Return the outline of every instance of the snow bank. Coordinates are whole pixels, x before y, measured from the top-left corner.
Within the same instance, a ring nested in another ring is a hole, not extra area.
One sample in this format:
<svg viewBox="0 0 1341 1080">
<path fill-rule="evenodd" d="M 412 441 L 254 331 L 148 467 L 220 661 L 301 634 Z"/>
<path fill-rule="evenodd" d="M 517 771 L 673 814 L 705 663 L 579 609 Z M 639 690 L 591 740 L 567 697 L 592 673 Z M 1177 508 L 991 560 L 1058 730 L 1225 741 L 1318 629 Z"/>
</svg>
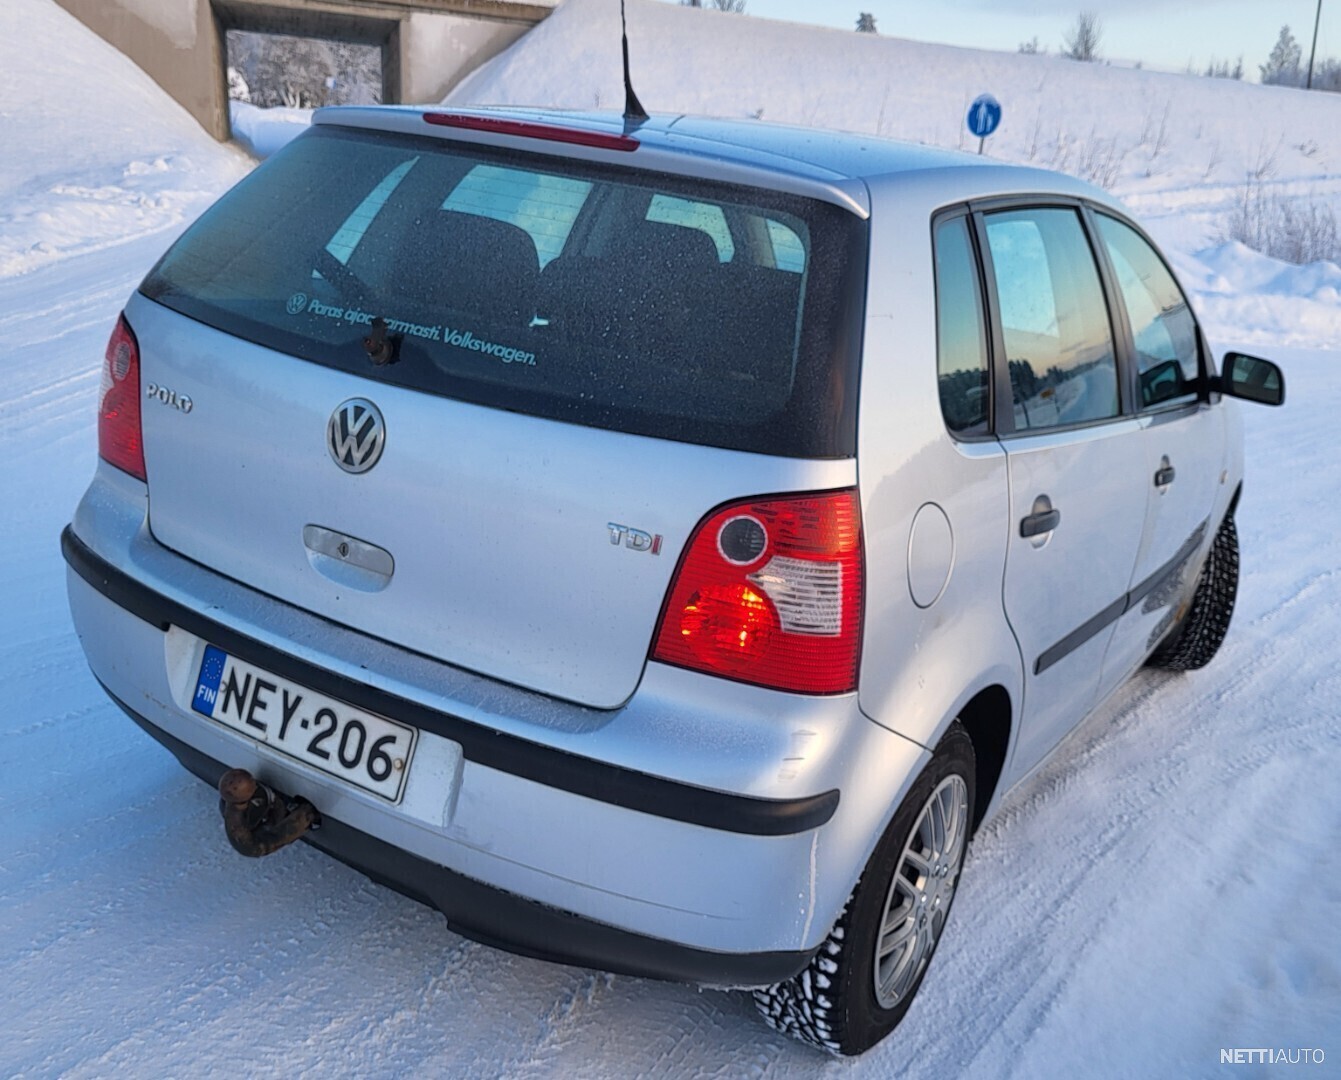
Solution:
<svg viewBox="0 0 1341 1080">
<path fill-rule="evenodd" d="M 965 49 L 733 15 L 645 0 L 627 0 L 630 50 L 635 87 L 649 110 L 758 119 L 882 135 L 951 148 L 976 148 L 963 123 L 968 105 L 980 92 L 991 92 L 1004 104 L 1003 124 L 985 147 L 991 157 L 1063 170 L 1102 185 L 1122 198 L 1162 242 L 1173 250 L 1188 282 L 1216 281 L 1193 299 L 1216 337 L 1330 347 L 1341 342 L 1341 303 L 1324 289 L 1289 295 L 1258 291 L 1253 271 L 1211 273 L 1198 265 L 1200 251 L 1220 252 L 1230 213 L 1247 178 L 1331 204 L 1341 218 L 1341 129 L 1337 95 L 1069 61 L 1058 57 Z M 618 5 L 604 0 L 567 0 L 548 20 L 463 81 L 444 101 L 448 104 L 508 104 L 620 109 L 623 101 Z"/>
<path fill-rule="evenodd" d="M 277 107 L 265 108 L 232 99 L 229 103 L 231 128 L 235 139 L 250 152 L 260 158 L 268 157 L 304 130 L 310 123 L 312 109 Z"/>
<path fill-rule="evenodd" d="M 61 257 L 107 246 L 188 221 L 251 165 L 242 153 L 215 142 L 138 67 L 49 0 L 5 0 L 0 6 L 0 40 L 7 44 L 0 70 L 0 131 L 7 152 L 0 156 L 0 278 L 22 273 Z"/>
<path fill-rule="evenodd" d="M 1237 180 L 1252 168 L 1279 178 L 1312 177 L 1341 165 L 1341 130 L 1334 96 L 1238 82 L 1073 62 L 1059 57 L 966 49 L 676 6 L 651 0 L 627 0 L 632 72 L 640 98 L 651 111 L 741 117 L 876 134 L 936 145 L 975 150 L 976 141 L 963 126 L 968 104 L 981 92 L 992 92 L 1004 106 L 1002 125 L 986 146 L 990 154 L 1010 161 L 1029 161 L 1133 190 L 1171 187 L 1170 181 Z M 445 102 L 548 105 L 587 109 L 623 107 L 618 5 L 604 0 L 567 0 L 548 20 L 463 81 Z"/>
<path fill-rule="evenodd" d="M 1226 328 L 1238 344 L 1268 347 L 1277 344 L 1294 344 L 1312 341 L 1335 348 L 1341 347 L 1341 267 L 1332 262 L 1320 262 L 1302 266 L 1289 265 L 1262 255 L 1235 241 L 1205 249 L 1196 260 L 1188 260 L 1178 268 L 1185 283 L 1196 292 L 1202 314 L 1210 323 Z"/>
</svg>

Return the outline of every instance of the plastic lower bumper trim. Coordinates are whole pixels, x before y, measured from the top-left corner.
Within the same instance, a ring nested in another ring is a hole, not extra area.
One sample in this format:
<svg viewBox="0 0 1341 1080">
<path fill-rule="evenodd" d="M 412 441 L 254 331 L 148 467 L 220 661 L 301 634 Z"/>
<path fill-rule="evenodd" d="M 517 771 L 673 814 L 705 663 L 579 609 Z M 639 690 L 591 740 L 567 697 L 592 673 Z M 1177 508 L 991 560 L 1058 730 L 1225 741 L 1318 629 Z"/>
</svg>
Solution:
<svg viewBox="0 0 1341 1080">
<path fill-rule="evenodd" d="M 301 839 L 375 881 L 441 912 L 454 932 L 483 944 L 527 957 L 633 976 L 721 987 L 767 986 L 788 979 L 808 964 L 815 951 L 736 954 L 708 951 L 619 929 L 492 887 L 414 855 L 329 817 L 323 817 L 320 829 L 305 834 Z M 186 769 L 214 788 L 228 767 L 160 729 L 104 688 L 105 693 L 142 729 L 171 752 Z"/>
</svg>

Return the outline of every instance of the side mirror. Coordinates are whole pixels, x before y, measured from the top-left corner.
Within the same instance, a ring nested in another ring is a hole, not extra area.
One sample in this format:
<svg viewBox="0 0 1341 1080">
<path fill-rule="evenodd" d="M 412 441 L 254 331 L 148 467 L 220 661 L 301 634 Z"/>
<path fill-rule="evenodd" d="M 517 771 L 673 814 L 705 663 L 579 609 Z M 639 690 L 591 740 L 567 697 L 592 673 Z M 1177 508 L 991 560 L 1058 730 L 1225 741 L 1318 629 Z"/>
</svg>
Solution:
<svg viewBox="0 0 1341 1080">
<path fill-rule="evenodd" d="M 1283 373 L 1277 365 L 1269 361 L 1235 352 L 1229 352 L 1224 358 L 1222 374 L 1215 389 L 1229 396 L 1273 406 L 1282 405 L 1285 399 L 1285 382 Z"/>
<path fill-rule="evenodd" d="M 1157 364 L 1141 373 L 1140 378 L 1140 386 L 1144 406 L 1152 406 L 1181 396 L 1190 390 L 1184 384 L 1181 367 L 1177 360 L 1169 360 Z"/>
</svg>

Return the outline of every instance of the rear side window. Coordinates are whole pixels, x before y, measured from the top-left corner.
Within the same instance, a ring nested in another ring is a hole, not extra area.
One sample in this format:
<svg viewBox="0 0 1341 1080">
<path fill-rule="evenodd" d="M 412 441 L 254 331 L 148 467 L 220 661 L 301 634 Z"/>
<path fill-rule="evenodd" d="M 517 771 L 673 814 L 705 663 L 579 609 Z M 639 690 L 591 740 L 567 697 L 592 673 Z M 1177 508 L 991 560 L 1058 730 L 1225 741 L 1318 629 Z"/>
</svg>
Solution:
<svg viewBox="0 0 1341 1080">
<path fill-rule="evenodd" d="M 439 140 L 318 125 L 259 167 L 202 217 L 166 255 L 140 288 L 146 296 L 218 329 L 307 360 L 368 378 L 467 401 L 592 426 L 750 451 L 801 457 L 845 457 L 855 452 L 856 393 L 867 242 L 866 223 L 836 206 L 782 193 Z M 394 362 L 374 367 L 362 342 L 382 322 L 395 346 Z"/>
<path fill-rule="evenodd" d="M 985 434 L 987 430 L 989 401 L 988 360 L 977 266 L 969 236 L 967 218 L 959 217 L 942 222 L 936 227 L 934 239 L 936 286 L 939 395 L 944 419 L 949 430 L 961 435 Z"/>
<path fill-rule="evenodd" d="M 1199 374 L 1199 350 L 1196 324 L 1186 299 L 1162 260 L 1135 230 L 1111 217 L 1096 214 L 1099 230 L 1109 254 L 1129 320 L 1138 369 L 1142 406 L 1148 408 L 1195 393 Z"/>
<path fill-rule="evenodd" d="M 1097 268 L 1077 212 L 1067 209 L 1040 208 L 987 214 L 985 221 L 1013 398 L 1015 429 L 1021 431 L 1069 426 L 1115 417 L 1119 411 L 1118 382 L 1113 338 Z"/>
</svg>

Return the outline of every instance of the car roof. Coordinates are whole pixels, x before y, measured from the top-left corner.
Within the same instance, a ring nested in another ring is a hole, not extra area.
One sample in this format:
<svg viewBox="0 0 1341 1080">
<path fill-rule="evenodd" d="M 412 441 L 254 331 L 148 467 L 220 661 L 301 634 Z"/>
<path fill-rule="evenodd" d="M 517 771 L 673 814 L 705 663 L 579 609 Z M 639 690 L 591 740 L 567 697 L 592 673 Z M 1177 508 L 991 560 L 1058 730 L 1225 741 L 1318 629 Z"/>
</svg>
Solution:
<svg viewBox="0 0 1341 1080">
<path fill-rule="evenodd" d="M 1056 193 L 1112 203 L 1106 193 L 1072 177 L 1046 170 L 1008 164 L 975 155 L 870 135 L 784 125 L 753 119 L 719 119 L 682 115 L 652 117 L 628 129 L 641 153 L 635 162 L 625 153 L 572 144 L 563 147 L 564 156 L 620 162 L 719 179 L 760 183 L 765 175 L 776 186 L 838 203 L 866 217 L 870 212 L 868 181 L 904 179 L 923 189 L 934 175 L 958 174 L 966 183 L 951 186 L 976 192 L 976 197 L 1023 192 Z M 537 150 L 536 140 L 424 122 L 428 116 L 531 124 L 605 136 L 625 134 L 624 119 L 616 113 L 525 108 L 473 108 L 385 106 L 347 106 L 318 109 L 313 123 L 369 128 Z M 552 154 L 558 147 L 551 141 L 542 145 Z"/>
</svg>

